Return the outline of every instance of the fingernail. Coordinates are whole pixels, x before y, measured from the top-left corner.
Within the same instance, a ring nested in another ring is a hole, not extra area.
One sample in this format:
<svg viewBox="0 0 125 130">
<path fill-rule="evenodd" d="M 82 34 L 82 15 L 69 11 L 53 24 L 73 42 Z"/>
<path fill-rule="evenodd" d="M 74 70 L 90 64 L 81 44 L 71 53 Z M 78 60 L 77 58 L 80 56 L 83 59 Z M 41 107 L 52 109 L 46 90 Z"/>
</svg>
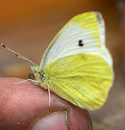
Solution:
<svg viewBox="0 0 125 130">
<path fill-rule="evenodd" d="M 67 124 L 67 112 L 55 112 L 41 119 L 34 124 L 30 130 L 67 130 L 68 129 Z"/>
</svg>

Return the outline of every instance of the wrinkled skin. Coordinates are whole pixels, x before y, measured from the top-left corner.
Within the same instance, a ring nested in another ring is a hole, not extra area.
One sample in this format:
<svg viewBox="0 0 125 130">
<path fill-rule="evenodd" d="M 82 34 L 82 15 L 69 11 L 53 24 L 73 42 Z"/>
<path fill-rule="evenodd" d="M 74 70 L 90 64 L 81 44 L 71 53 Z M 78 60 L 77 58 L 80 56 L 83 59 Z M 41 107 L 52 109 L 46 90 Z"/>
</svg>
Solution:
<svg viewBox="0 0 125 130">
<path fill-rule="evenodd" d="M 67 129 L 72 130 L 92 130 L 92 126 L 90 117 L 87 111 L 87 110 L 79 108 L 80 107 L 75 106 L 56 95 L 51 92 L 51 103 L 50 107 L 49 104 L 48 91 L 45 90 L 38 85 L 34 84 L 33 82 L 29 81 L 23 83 L 13 84 L 11 83 L 16 83 L 22 81 L 22 79 L 16 78 L 0 78 L 0 130 L 27 130 L 33 128 L 35 122 L 41 119 L 43 119 L 50 115 L 54 113 L 64 113 L 65 117 L 67 117 L 64 122 L 66 123 L 62 124 L 60 120 L 56 121 L 55 125 L 54 123 L 52 129 L 57 130 L 55 129 L 65 130 L 64 124 L 65 126 L 66 124 Z M 65 113 L 67 113 L 67 116 L 66 115 Z"/>
</svg>

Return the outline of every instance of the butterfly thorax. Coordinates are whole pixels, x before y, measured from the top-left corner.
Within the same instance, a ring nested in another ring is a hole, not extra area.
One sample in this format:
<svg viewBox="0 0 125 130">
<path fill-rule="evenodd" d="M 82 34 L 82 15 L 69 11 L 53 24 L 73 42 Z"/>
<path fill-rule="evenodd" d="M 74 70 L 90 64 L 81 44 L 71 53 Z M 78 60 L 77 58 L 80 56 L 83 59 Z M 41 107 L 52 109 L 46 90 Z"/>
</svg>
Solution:
<svg viewBox="0 0 125 130">
<path fill-rule="evenodd" d="M 32 72 L 33 72 L 35 80 L 37 80 L 44 89 L 48 89 L 47 83 L 48 85 L 48 80 L 45 75 L 44 72 L 39 70 L 39 66 L 37 65 L 32 65 L 34 66 L 30 66 Z"/>
</svg>

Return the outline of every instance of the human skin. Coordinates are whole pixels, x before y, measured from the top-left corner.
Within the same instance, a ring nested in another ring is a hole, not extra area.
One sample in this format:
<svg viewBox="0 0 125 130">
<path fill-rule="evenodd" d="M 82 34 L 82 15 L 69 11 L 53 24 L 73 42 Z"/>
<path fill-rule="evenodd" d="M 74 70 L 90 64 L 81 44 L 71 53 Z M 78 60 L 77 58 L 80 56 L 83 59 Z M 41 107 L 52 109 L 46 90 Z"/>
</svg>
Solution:
<svg viewBox="0 0 125 130">
<path fill-rule="evenodd" d="M 0 81 L 0 130 L 51 130 L 92 130 L 92 125 L 90 117 L 87 110 L 83 109 L 80 108 L 66 101 L 55 94 L 51 92 L 51 102 L 49 107 L 49 100 L 48 91 L 44 90 L 41 86 L 37 85 L 30 81 L 28 81 L 21 83 L 17 83 L 18 82 L 22 81 L 24 79 L 14 78 L 2 78 L 1 76 Z M 11 83 L 16 83 L 18 84 L 13 84 Z"/>
</svg>

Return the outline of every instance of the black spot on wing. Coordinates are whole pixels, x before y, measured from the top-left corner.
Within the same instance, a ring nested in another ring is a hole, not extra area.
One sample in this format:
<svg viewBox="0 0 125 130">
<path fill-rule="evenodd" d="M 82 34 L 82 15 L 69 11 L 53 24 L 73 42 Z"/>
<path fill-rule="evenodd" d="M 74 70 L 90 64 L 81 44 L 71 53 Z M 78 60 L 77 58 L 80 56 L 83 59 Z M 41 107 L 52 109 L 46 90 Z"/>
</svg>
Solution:
<svg viewBox="0 0 125 130">
<path fill-rule="evenodd" d="M 78 46 L 82 47 L 83 45 L 84 47 L 84 44 L 82 40 L 79 40 L 78 42 Z"/>
</svg>

